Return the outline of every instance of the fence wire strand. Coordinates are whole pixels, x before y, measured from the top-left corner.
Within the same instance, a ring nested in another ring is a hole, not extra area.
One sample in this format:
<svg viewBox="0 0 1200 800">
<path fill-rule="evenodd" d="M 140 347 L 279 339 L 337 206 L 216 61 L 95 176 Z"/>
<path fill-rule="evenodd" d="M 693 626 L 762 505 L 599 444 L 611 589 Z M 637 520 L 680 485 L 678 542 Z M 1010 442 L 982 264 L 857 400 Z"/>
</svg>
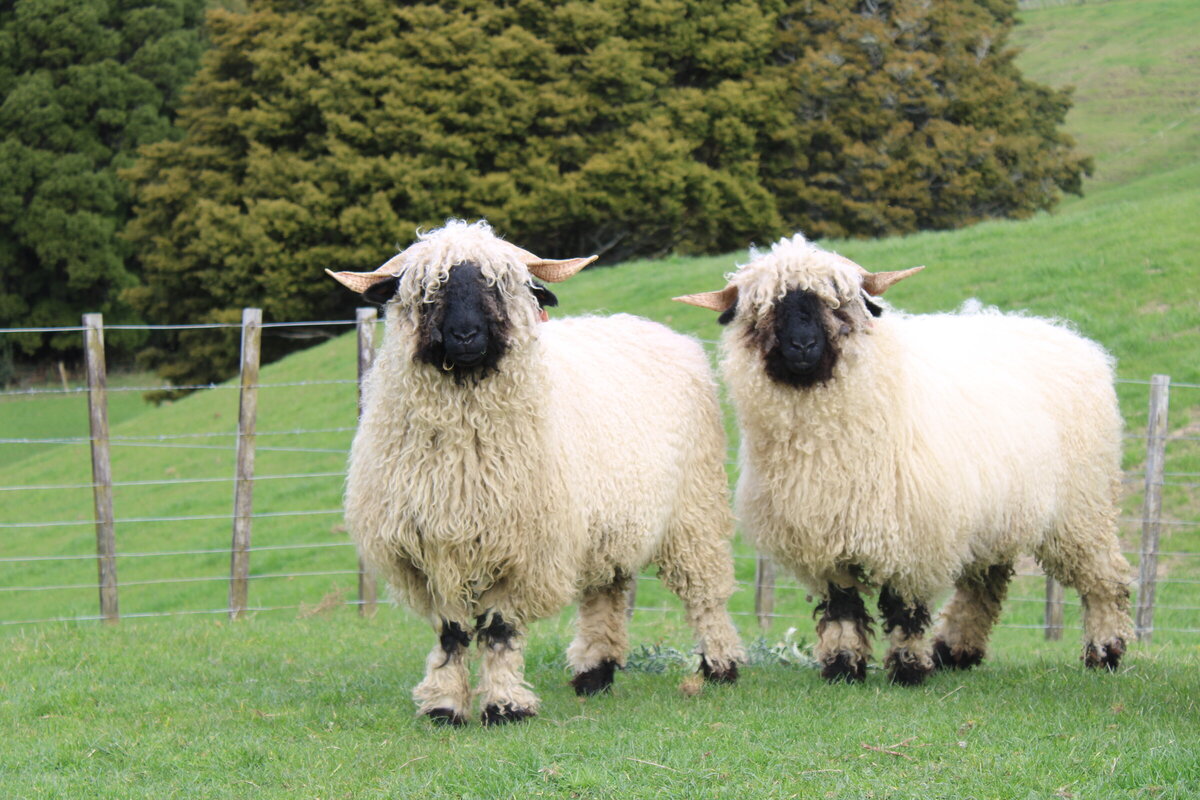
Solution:
<svg viewBox="0 0 1200 800">
<path fill-rule="evenodd" d="M 233 452 L 238 431 L 106 436 L 110 448 L 169 448 Z M 292 511 L 263 511 L 238 517 L 235 513 L 134 517 L 112 520 L 115 525 L 342 515 L 342 508 Z M 218 383 L 186 385 L 108 386 L 107 392 L 168 392 L 243 389 L 235 380 Z M 117 488 L 233 483 L 235 476 L 119 481 L 104 485 Z M 195 556 L 228 555 L 230 547 L 115 553 L 117 560 Z M 174 584 L 229 582 L 230 574 L 208 576 L 155 578 L 117 582 L 118 588 Z M 0 445 L 93 445 L 95 436 L 75 437 L 0 437 Z M 35 388 L 0 391 L 0 398 L 87 395 L 88 386 L 67 386 L 65 379 L 63 388 Z M 358 569 L 321 570 L 252 574 L 245 576 L 252 581 L 316 577 L 361 575 Z M 242 329 L 241 322 L 186 325 L 105 325 L 104 330 L 152 330 Z M 95 561 L 99 556 L 90 554 L 0 557 L 0 564 L 20 565 L 47 562 Z M 248 552 L 317 550 L 355 547 L 350 541 L 249 546 Z M 62 491 L 98 488 L 94 482 L 0 486 L 0 493 Z M 357 385 L 357 379 L 257 382 L 250 388 L 265 389 Z M 100 584 L 90 583 L 26 586 L 0 586 L 0 592 L 11 596 L 25 592 L 97 590 Z M 261 431 L 255 437 L 293 437 L 352 433 L 354 426 Z M 1157 485 L 1187 490 L 1200 488 L 1200 471 L 1166 471 Z M 254 476 L 253 481 L 310 480 L 345 477 L 344 470 Z M 217 609 L 122 613 L 121 619 L 151 618 L 230 613 L 229 607 Z M 3 522 L 0 528 L 12 530 L 96 525 L 94 519 L 47 522 Z M 347 448 L 256 446 L 258 452 L 347 455 Z M 781 574 L 772 588 L 781 594 L 796 593 L 811 602 L 811 592 L 789 575 Z M 358 320 L 264 323 L 262 329 L 358 325 Z M 103 615 L 22 620 L 0 620 L 0 625 L 100 621 Z M 1151 553 L 1127 551 L 1125 555 L 1185 559 L 1200 558 L 1200 552 L 1161 550 Z M 87 327 L 0 329 L 0 334 L 84 332 Z M 243 610 L 248 613 L 302 610 L 310 606 L 301 605 L 253 606 Z M 1162 519 L 1154 521 L 1166 528 L 1175 530 L 1200 527 L 1200 521 Z M 1166 436 L 1164 441 L 1172 443 L 1200 442 L 1200 438 L 1187 429 Z M 1200 580 L 1163 575 L 1155 584 L 1200 585 Z M 1155 603 L 1156 611 L 1195 612 L 1200 606 Z M 1131 484 L 1145 482 L 1145 469 L 1136 467 L 1123 474 L 1123 482 Z M 1046 603 L 1045 597 L 1009 596 L 1007 603 L 1030 605 Z M 734 611 L 735 617 L 792 618 L 790 614 Z M 1154 632 L 1200 633 L 1200 629 L 1154 626 Z M 634 606 L 636 612 L 678 612 L 680 608 Z M 1122 516 L 1119 521 L 1123 526 L 1144 526 L 1144 519 Z M 1046 626 L 1002 623 L 995 627 L 1040 630 Z M 1200 389 L 1200 384 L 1171 382 L 1170 390 Z M 1146 441 L 1148 434 L 1128 431 L 1123 434 L 1126 440 Z M 1151 386 L 1152 380 L 1118 379 L 1119 384 Z M 1044 579 L 1042 572 L 1020 571 L 1016 577 Z M 755 589 L 755 582 L 743 580 L 734 582 L 742 589 Z M 1079 608 L 1081 601 L 1062 599 L 1061 606 Z M 754 555 L 734 555 L 740 561 L 759 559 Z M 656 581 L 655 576 L 637 576 L 637 582 Z M 736 465 L 736 454 L 731 452 L 727 465 Z M 223 443 L 203 444 L 202 440 L 229 440 Z M 340 602 L 343 606 L 358 606 L 361 601 Z M 704 344 L 717 345 L 718 340 L 705 339 Z"/>
</svg>

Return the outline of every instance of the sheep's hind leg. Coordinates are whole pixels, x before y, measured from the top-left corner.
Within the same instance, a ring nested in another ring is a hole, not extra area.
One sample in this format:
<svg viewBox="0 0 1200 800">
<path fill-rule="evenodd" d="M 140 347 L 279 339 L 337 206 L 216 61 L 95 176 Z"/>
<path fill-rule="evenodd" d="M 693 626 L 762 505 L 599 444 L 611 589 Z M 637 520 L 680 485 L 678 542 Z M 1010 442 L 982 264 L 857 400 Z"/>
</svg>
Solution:
<svg viewBox="0 0 1200 800">
<path fill-rule="evenodd" d="M 418 713 L 428 716 L 435 722 L 456 726 L 465 724 L 470 702 L 469 676 L 466 659 L 471 635 L 458 623 L 442 620 L 438 643 L 427 657 L 425 678 L 413 689 L 413 696 L 419 707 Z"/>
<path fill-rule="evenodd" d="M 843 681 L 850 683 L 864 681 L 870 650 L 871 619 L 856 588 L 843 588 L 830 582 L 827 588 L 827 595 L 814 611 L 821 614 L 817 626 L 817 642 L 814 649 L 814 655 L 822 667 L 822 676 L 830 682 Z"/>
<path fill-rule="evenodd" d="M 1011 563 L 970 568 L 956 583 L 956 592 L 940 612 L 933 643 L 935 668 L 971 669 L 984 659 L 991 630 L 998 619 L 1013 571 Z"/>
<path fill-rule="evenodd" d="M 889 646 L 884 662 L 893 683 L 909 686 L 920 685 L 934 668 L 931 644 L 924 638 L 924 632 L 931 622 L 927 607 L 921 602 L 908 603 L 888 586 L 884 586 L 880 594 L 879 608 L 884 620 L 884 631 L 889 637 Z"/>
<path fill-rule="evenodd" d="M 571 682 L 578 696 L 594 695 L 611 690 L 615 670 L 624 666 L 628 645 L 626 618 L 628 576 L 619 572 L 613 583 L 600 589 L 586 592 L 579 605 L 576 636 L 567 650 L 567 660 L 574 674 Z"/>
<path fill-rule="evenodd" d="M 660 580 L 684 603 L 687 622 L 694 632 L 700 657 L 700 672 L 707 682 L 731 685 L 739 679 L 738 663 L 744 661 L 745 655 L 738 634 L 726 607 L 734 586 L 732 561 L 727 544 L 722 539 L 705 548 L 702 541 L 680 538 L 678 547 L 665 548 L 658 559 Z"/>
<path fill-rule="evenodd" d="M 1130 566 L 1120 551 L 1116 537 L 1112 536 L 1106 541 L 1081 542 L 1071 547 L 1061 539 L 1035 553 L 1045 570 L 1063 584 L 1079 591 L 1083 611 L 1084 645 L 1082 657 L 1087 667 L 1116 670 L 1132 635 L 1132 624 L 1129 613 L 1129 596 Z"/>
<path fill-rule="evenodd" d="M 540 701 L 524 681 L 524 635 L 518 626 L 497 612 L 490 612 L 479 617 L 477 634 L 479 646 L 483 655 L 479 692 L 483 709 L 482 720 L 485 725 L 495 725 L 519 721 L 536 715 Z"/>
</svg>

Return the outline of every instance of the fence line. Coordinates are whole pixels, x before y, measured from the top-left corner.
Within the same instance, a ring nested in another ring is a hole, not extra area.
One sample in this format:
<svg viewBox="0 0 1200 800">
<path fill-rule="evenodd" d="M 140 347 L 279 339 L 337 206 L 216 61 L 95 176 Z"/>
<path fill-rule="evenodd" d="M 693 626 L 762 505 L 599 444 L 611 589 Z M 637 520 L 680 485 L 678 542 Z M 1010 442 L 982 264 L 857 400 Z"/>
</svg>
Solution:
<svg viewBox="0 0 1200 800">
<path fill-rule="evenodd" d="M 227 608 L 201 611 L 153 612 L 122 615 L 130 618 L 190 614 L 226 613 L 235 618 L 251 612 L 303 608 L 299 606 L 251 606 L 247 600 L 250 581 L 353 574 L 358 578 L 358 599 L 352 603 L 363 616 L 373 614 L 378 604 L 376 581 L 359 558 L 357 569 L 251 574 L 250 554 L 266 551 L 353 547 L 351 541 L 257 546 L 250 544 L 253 519 L 342 514 L 342 509 L 253 512 L 253 486 L 256 481 L 344 477 L 344 471 L 255 475 L 254 455 L 259 452 L 346 455 L 346 448 L 260 447 L 257 438 L 350 433 L 351 426 L 257 432 L 256 415 L 259 389 L 356 384 L 359 389 L 374 360 L 377 319 L 375 309 L 360 309 L 354 320 L 301 323 L 262 323 L 261 312 L 247 309 L 242 320 L 242 366 L 238 382 L 192 386 L 109 387 L 104 372 L 103 334 L 105 330 L 156 330 L 240 327 L 235 323 L 182 326 L 105 326 L 98 315 L 86 315 L 83 326 L 52 330 L 83 332 L 91 362 L 87 386 L 58 389 L 34 389 L 0 392 L 2 396 L 87 394 L 92 428 L 87 437 L 0 438 L 0 445 L 89 444 L 93 454 L 93 480 L 89 483 L 13 486 L 0 486 L 0 492 L 92 489 L 94 501 L 92 520 L 0 523 L 3 530 L 95 525 L 97 534 L 96 555 L 0 557 L 0 564 L 97 560 L 97 583 L 0 587 L 0 593 L 99 589 L 101 613 L 95 617 L 55 618 L 41 621 L 117 620 L 117 586 L 230 581 L 230 596 Z M 1125 473 L 1123 483 L 1144 485 L 1142 517 L 1120 517 L 1120 525 L 1141 527 L 1138 579 L 1129 583 L 1138 590 L 1137 633 L 1147 641 L 1154 631 L 1200 632 L 1189 628 L 1164 628 L 1153 625 L 1153 610 L 1198 611 L 1200 607 L 1155 603 L 1155 591 L 1158 584 L 1200 585 L 1200 580 L 1156 576 L 1158 558 L 1200 559 L 1200 552 L 1159 549 L 1161 531 L 1200 526 L 1200 521 L 1162 519 L 1162 487 L 1200 488 L 1200 472 L 1165 470 L 1165 449 L 1168 442 L 1198 442 L 1200 436 L 1171 435 L 1166 421 L 1169 390 L 1200 389 L 1200 384 L 1174 383 L 1159 374 L 1149 380 L 1119 379 L 1118 383 L 1150 386 L 1150 414 L 1145 436 L 1128 431 L 1123 437 L 1146 441 L 1146 466 Z M 135 436 L 111 436 L 107 430 L 105 398 L 109 392 L 229 389 L 239 388 L 238 430 Z M 358 326 L 358 373 L 356 379 L 260 382 L 256 370 L 263 329 L 323 325 Z M 234 452 L 237 468 L 232 476 L 177 479 L 114 481 L 111 475 L 111 447 L 179 448 Z M 117 519 L 111 510 L 113 488 L 221 483 L 234 483 L 234 504 L 231 513 Z M 118 553 L 115 541 L 117 525 L 216 520 L 232 523 L 231 547 Z M 229 575 L 116 581 L 116 564 L 121 559 L 222 554 L 230 553 Z M 778 592 L 809 592 L 795 580 L 779 579 L 774 563 L 760 556 L 739 555 L 735 559 L 755 559 L 755 579 L 736 584 L 755 591 L 754 611 L 733 613 L 753 617 L 763 626 L 782 616 L 774 611 Z M 1018 576 L 1045 578 L 1045 597 L 1010 597 L 1007 603 L 1044 604 L 1044 624 L 999 626 L 1043 630 L 1048 639 L 1061 636 L 1063 608 L 1081 605 L 1063 598 L 1062 587 L 1041 573 L 1021 572 Z M 659 609 L 637 605 L 637 584 L 653 578 L 640 576 L 630 584 L 629 609 L 651 612 Z M 233 438 L 229 444 L 198 444 L 195 440 Z M 30 333 L 43 329 L 0 329 L 0 333 Z M 0 622 L 4 624 L 31 624 L 39 620 Z"/>
</svg>

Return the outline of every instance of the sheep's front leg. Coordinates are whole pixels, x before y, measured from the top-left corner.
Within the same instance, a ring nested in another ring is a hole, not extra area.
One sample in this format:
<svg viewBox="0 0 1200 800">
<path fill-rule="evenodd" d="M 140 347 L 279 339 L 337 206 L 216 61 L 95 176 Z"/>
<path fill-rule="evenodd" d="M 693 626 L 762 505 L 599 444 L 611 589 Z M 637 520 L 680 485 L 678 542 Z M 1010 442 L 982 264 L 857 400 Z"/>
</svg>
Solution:
<svg viewBox="0 0 1200 800">
<path fill-rule="evenodd" d="M 574 674 L 572 684 L 577 695 L 594 695 L 610 690 L 615 670 L 624 666 L 628 645 L 626 624 L 627 590 L 629 579 L 628 575 L 619 574 L 611 585 L 584 594 L 579 607 L 576 636 L 567 650 L 567 660 Z"/>
<path fill-rule="evenodd" d="M 867 663 L 870 653 L 871 619 L 856 588 L 844 588 L 829 582 L 825 599 L 815 609 L 822 614 L 817 625 L 817 641 L 813 653 L 822 667 L 822 676 L 829 681 L 859 682 L 865 680 Z"/>
<path fill-rule="evenodd" d="M 524 635 L 517 625 L 495 611 L 479 617 L 477 635 L 483 658 L 479 690 L 483 709 L 482 720 L 486 726 L 517 721 L 536 715 L 540 701 L 523 679 L 524 663 Z"/>
<path fill-rule="evenodd" d="M 931 644 L 924 637 L 925 629 L 930 625 L 930 614 L 925 604 L 919 601 L 908 603 L 888 586 L 883 586 L 879 601 L 879 607 L 884 619 L 884 630 L 889 639 L 889 646 L 884 662 L 892 682 L 909 686 L 920 685 L 934 669 Z"/>
<path fill-rule="evenodd" d="M 465 663 L 471 636 L 464 627 L 455 622 L 441 620 L 438 643 L 427 657 L 425 677 L 413 690 L 413 696 L 419 707 L 419 712 L 442 724 L 459 725 L 465 724 L 471 700 L 468 669 Z"/>
</svg>

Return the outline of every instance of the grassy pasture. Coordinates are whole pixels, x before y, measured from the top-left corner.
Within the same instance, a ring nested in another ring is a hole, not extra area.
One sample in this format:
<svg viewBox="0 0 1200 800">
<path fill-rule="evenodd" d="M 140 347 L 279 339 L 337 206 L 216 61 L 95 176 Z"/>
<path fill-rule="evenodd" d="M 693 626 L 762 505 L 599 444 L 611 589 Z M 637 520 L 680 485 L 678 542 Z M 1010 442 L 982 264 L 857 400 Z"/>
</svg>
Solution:
<svg viewBox="0 0 1200 800">
<path fill-rule="evenodd" d="M 112 394 L 113 436 L 113 444 L 115 479 L 146 483 L 116 490 L 117 528 L 123 621 L 117 629 L 91 624 L 0 625 L 0 731 L 0 795 L 7 797 L 585 797 L 1182 798 L 1200 795 L 1197 758 L 1200 634 L 1160 631 L 1151 645 L 1136 645 L 1119 675 L 1091 675 L 1078 665 L 1078 606 L 1069 604 L 1063 642 L 1044 642 L 1034 626 L 1041 620 L 1041 578 L 1017 579 L 988 665 L 968 675 L 939 675 L 917 691 L 888 688 L 876 671 L 863 687 L 825 687 L 810 669 L 782 664 L 747 667 L 742 685 L 685 698 L 676 688 L 688 669 L 669 658 L 642 657 L 610 697 L 579 702 L 567 687 L 562 651 L 570 637 L 570 612 L 534 626 L 527 673 L 546 703 L 542 720 L 510 729 L 445 731 L 412 719 L 409 696 L 432 640 L 424 624 L 398 609 L 364 621 L 332 601 L 353 594 L 355 559 L 340 524 L 341 469 L 355 420 L 353 334 L 264 368 L 265 384 L 260 402 L 258 476 L 322 475 L 303 479 L 260 477 L 255 492 L 255 520 L 254 546 L 330 545 L 254 552 L 250 602 L 273 610 L 234 626 L 205 613 L 226 603 L 237 391 L 217 388 L 156 409 L 143 405 L 135 391 Z M 1016 38 L 1024 68 L 1039 81 L 1079 86 L 1068 126 L 1098 163 L 1086 196 L 1031 219 L 886 240 L 827 243 L 873 270 L 928 264 L 926 272 L 888 293 L 894 306 L 916 312 L 953 310 L 966 299 L 1068 319 L 1115 354 L 1120 378 L 1140 382 L 1161 371 L 1178 383 L 1200 385 L 1200 271 L 1196 264 L 1200 210 L 1200 90 L 1190 32 L 1200 29 L 1200 5 L 1179 0 L 1117 0 L 1031 9 Z M 0 523 L 77 523 L 0 529 L 0 622 L 96 614 L 90 488 L 0 492 Z M 646 315 L 711 342 L 720 335 L 713 314 L 669 302 L 673 295 L 723 286 L 722 275 L 747 255 L 672 259 L 590 271 L 557 288 L 563 313 L 626 311 Z M 1200 387 L 1172 391 L 1166 508 L 1171 522 L 1199 521 L 1200 473 Z M 86 444 L 0 445 L 0 487 L 89 483 L 90 466 Z M 86 436 L 84 396 L 0 397 L 0 439 Z M 1172 582 L 1158 588 L 1160 628 L 1200 629 L 1200 557 L 1165 556 L 1159 569 Z M 634 645 L 687 649 L 691 637 L 675 612 L 639 611 L 631 628 Z M 780 589 L 767 643 L 777 642 L 790 624 L 811 631 L 810 605 L 799 588 Z M 745 638 L 754 639 L 751 549 L 738 543 L 736 618 Z M 1136 437 L 1145 428 L 1146 385 L 1122 382 L 1118 387 L 1129 430 Z M 1200 524 L 1165 529 L 1163 551 L 1200 553 Z M 639 584 L 639 607 L 676 609 L 678 605 L 650 577 Z M 1125 517 L 1137 518 L 1141 501 L 1136 475 L 1127 492 Z M 1144 456 L 1142 443 L 1130 438 L 1125 466 L 1136 474 Z M 1128 550 L 1135 549 L 1140 526 L 1129 520 L 1120 529 Z M 84 556 L 72 561 L 4 562 L 4 557 Z M 137 620 L 136 615 L 196 611 L 164 620 Z M 154 381 L 144 375 L 116 379 L 129 387 Z M 80 586 L 30 592 L 14 588 Z"/>
</svg>

